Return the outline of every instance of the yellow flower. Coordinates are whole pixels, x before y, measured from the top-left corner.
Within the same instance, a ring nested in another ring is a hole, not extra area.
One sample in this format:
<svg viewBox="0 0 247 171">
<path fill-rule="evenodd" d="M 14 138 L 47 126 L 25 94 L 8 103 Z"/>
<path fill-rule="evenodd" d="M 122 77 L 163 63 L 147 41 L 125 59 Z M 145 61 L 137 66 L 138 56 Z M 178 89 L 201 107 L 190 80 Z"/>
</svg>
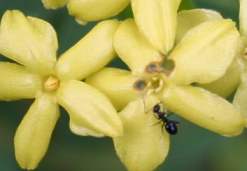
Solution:
<svg viewBox="0 0 247 171">
<path fill-rule="evenodd" d="M 234 98 L 233 103 L 237 108 L 239 108 L 242 114 L 245 118 L 245 124 L 247 127 L 247 52 L 247 10 L 246 12 L 247 6 L 247 0 L 240 0 L 240 12 L 239 16 L 240 26 L 240 31 L 242 39 L 244 45 L 242 49 L 242 53 L 240 57 L 241 57 L 242 66 L 241 79 L 241 83 L 238 88 Z"/>
<path fill-rule="evenodd" d="M 153 170 L 164 161 L 169 150 L 169 137 L 167 133 L 161 129 L 162 125 L 154 125 L 158 120 L 154 118 L 154 113 L 152 113 L 152 107 L 161 101 L 166 109 L 202 127 L 224 136 L 235 136 L 240 134 L 244 128 L 243 118 L 239 111 L 229 102 L 217 95 L 197 86 L 197 84 L 207 84 L 222 78 L 235 59 L 236 54 L 240 47 L 240 37 L 234 23 L 230 20 L 223 19 L 218 13 L 207 10 L 198 9 L 194 10 L 180 12 L 178 15 L 178 21 L 184 20 L 184 22 L 177 23 L 177 11 L 180 1 L 178 0 L 131 0 L 132 4 L 135 20 L 129 19 L 121 23 L 114 37 L 114 46 L 120 58 L 127 64 L 131 71 L 123 70 L 112 68 L 106 68 L 88 78 L 87 82 L 101 90 L 108 95 L 115 106 L 119 110 L 123 109 L 120 113 L 124 127 L 124 135 L 120 137 L 114 138 L 114 143 L 117 153 L 121 160 L 130 171 L 149 171 Z"/>
<path fill-rule="evenodd" d="M 98 137 L 106 136 L 115 137 L 122 134 L 122 123 L 115 109 L 108 98 L 102 93 L 93 87 L 79 80 L 83 80 L 89 75 L 97 71 L 109 62 L 115 55 L 112 45 L 112 38 L 119 24 L 117 20 L 112 20 L 104 21 L 95 26 L 87 35 L 66 52 L 56 62 L 56 52 L 58 47 L 56 34 L 51 25 L 41 19 L 25 16 L 19 11 L 7 11 L 2 18 L 0 28 L 0 53 L 19 64 L 4 62 L 0 62 L 0 71 L 1 75 L 0 84 L 0 100 L 14 100 L 26 98 L 35 98 L 34 102 L 23 119 L 16 132 L 14 140 L 16 158 L 21 167 L 28 170 L 36 168 L 40 161 L 46 153 L 53 130 L 59 117 L 59 104 L 68 111 L 70 119 L 70 128 L 73 133 L 86 136 L 87 135 Z"/>
<path fill-rule="evenodd" d="M 84 24 L 89 21 L 95 21 L 105 19 L 116 15 L 126 8 L 129 3 L 129 0 L 42 0 L 42 1 L 44 5 L 47 9 L 54 9 L 62 7 L 66 5 L 70 14 L 70 15 L 74 16 L 79 23 Z"/>
</svg>

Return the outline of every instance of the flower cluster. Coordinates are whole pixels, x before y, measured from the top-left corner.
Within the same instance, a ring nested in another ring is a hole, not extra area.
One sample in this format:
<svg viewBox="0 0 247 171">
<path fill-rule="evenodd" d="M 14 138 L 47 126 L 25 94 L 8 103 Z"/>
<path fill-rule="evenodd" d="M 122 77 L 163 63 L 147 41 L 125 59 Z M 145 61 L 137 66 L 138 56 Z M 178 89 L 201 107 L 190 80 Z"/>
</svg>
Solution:
<svg viewBox="0 0 247 171">
<path fill-rule="evenodd" d="M 55 9 L 66 5 L 70 13 L 81 23 L 100 20 L 115 16 L 130 4 L 133 12 L 133 18 L 127 18 L 122 21 L 112 19 L 101 21 L 84 37 L 57 59 L 56 55 L 58 47 L 56 33 L 51 25 L 41 19 L 28 16 L 17 10 L 6 11 L 1 20 L 0 29 L 0 54 L 8 58 L 14 62 L 0 62 L 0 100 L 35 99 L 18 127 L 14 139 L 15 153 L 16 159 L 21 168 L 30 170 L 36 168 L 46 152 L 54 129 L 59 116 L 59 105 L 66 110 L 70 119 L 69 125 L 72 132 L 78 135 L 100 137 L 107 136 L 112 138 L 117 155 L 129 171 L 153 171 L 165 160 L 169 151 L 171 132 L 168 131 L 169 113 L 173 113 L 195 124 L 220 135 L 230 137 L 240 135 L 247 124 L 247 49 L 247 0 L 240 0 L 240 32 L 237 28 L 235 22 L 230 19 L 226 19 L 218 12 L 206 9 L 195 9 L 178 11 L 182 0 L 54 0 L 42 0 L 45 7 L 51 9 Z M 128 70 L 110 67 L 106 67 L 109 62 L 117 56 L 128 66 Z M 233 102 L 226 100 L 237 89 Z M 160 108 L 160 115 L 155 108 L 157 104 Z M 172 121 L 175 127 L 179 123 Z"/>
</svg>

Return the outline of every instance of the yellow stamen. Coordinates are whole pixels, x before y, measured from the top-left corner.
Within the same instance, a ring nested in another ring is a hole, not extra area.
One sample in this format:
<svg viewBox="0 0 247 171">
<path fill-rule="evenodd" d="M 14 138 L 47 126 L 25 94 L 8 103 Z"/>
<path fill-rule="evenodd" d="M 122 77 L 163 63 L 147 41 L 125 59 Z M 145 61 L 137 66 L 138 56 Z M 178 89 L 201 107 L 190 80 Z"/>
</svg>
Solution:
<svg viewBox="0 0 247 171">
<path fill-rule="evenodd" d="M 46 80 L 44 84 L 44 88 L 45 90 L 50 92 L 53 91 L 57 90 L 57 89 L 59 86 L 60 82 L 57 78 L 53 76 L 49 76 L 47 80 Z"/>
</svg>

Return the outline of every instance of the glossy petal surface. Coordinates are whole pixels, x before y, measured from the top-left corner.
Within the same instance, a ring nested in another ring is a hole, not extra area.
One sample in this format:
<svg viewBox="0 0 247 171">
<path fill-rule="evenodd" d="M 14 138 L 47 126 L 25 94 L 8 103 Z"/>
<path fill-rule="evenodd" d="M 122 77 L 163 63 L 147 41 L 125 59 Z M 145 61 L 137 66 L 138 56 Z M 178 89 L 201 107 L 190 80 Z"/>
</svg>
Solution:
<svg viewBox="0 0 247 171">
<path fill-rule="evenodd" d="M 3 16 L 1 21 L 0 32 L 0 53 L 5 56 L 29 68 L 29 69 L 39 73 L 45 75 L 52 73 L 56 60 L 56 52 L 58 47 L 56 33 L 53 28 L 50 24 L 40 19 L 32 17 L 27 17 L 19 11 L 14 10 L 5 12 Z"/>
<path fill-rule="evenodd" d="M 202 87 L 208 90 L 225 98 L 226 98 L 233 94 L 234 92 L 237 88 L 240 82 L 241 68 L 238 62 L 236 61 L 234 61 L 228 69 L 224 76 L 217 80 L 207 84 L 203 84 L 199 86 Z"/>
<path fill-rule="evenodd" d="M 70 0 L 68 4 L 68 9 L 70 14 L 74 16 L 75 16 L 76 19 L 82 21 L 82 22 L 89 21 L 93 21 L 105 19 L 116 15 L 122 11 L 129 4 L 129 0 Z"/>
<path fill-rule="evenodd" d="M 24 169 L 30 170 L 35 169 L 44 156 L 48 148 L 53 130 L 59 117 L 59 112 L 58 107 L 53 97 L 47 95 L 43 95 L 38 97 L 32 105 L 23 119 L 16 132 L 15 139 L 14 138 L 15 152 L 16 158 L 20 166 Z"/>
<path fill-rule="evenodd" d="M 234 101 L 233 102 L 234 106 L 236 106 L 241 112 L 241 113 L 245 118 L 246 124 L 247 126 L 247 73 L 245 72 L 243 76 L 242 81 L 234 97 Z"/>
<path fill-rule="evenodd" d="M 135 100 L 138 96 L 140 92 L 134 88 L 134 85 L 138 78 L 130 73 L 130 72 L 125 70 L 114 68 L 105 68 L 86 79 L 86 82 L 101 91 L 110 98 L 111 101 L 114 105 L 117 110 L 121 110 L 124 107 L 131 101 Z"/>
<path fill-rule="evenodd" d="M 0 62 L 0 76 L 1 74 L 0 81 L 0 100 L 15 100 L 29 98 L 34 98 L 36 94 L 41 87 L 41 79 L 39 76 L 32 74 L 25 69 L 25 67 L 12 63 L 4 62 Z"/>
<path fill-rule="evenodd" d="M 122 134 L 122 126 L 121 121 L 114 108 L 106 96 L 96 89 L 84 83 L 79 81 L 72 80 L 63 83 L 59 89 L 57 93 L 58 100 L 59 104 L 65 108 L 68 113 L 70 117 L 70 127 L 73 132 L 80 135 L 105 136 L 104 135 L 113 137 L 118 136 Z"/>
<path fill-rule="evenodd" d="M 177 11 L 180 4 L 181 0 L 131 0 L 133 13 L 134 13 L 135 20 L 137 24 L 139 29 L 141 32 L 154 47 L 164 54 L 167 54 L 172 48 L 174 44 L 176 32 L 177 22 Z"/>
<path fill-rule="evenodd" d="M 130 171 L 149 171 L 153 170 L 164 161 L 168 153 L 169 149 L 169 135 L 162 128 L 162 124 L 157 124 L 158 120 L 154 116 L 152 112 L 145 112 L 143 100 L 137 100 L 132 102 L 122 111 L 121 110 L 120 116 L 123 122 L 124 128 L 124 135 L 113 139 L 115 148 L 118 155 L 121 160 L 128 169 Z M 145 105 L 147 111 L 148 108 L 152 108 L 158 101 L 156 98 L 151 100 L 146 100 Z"/>
<path fill-rule="evenodd" d="M 224 136 L 235 136 L 240 134 L 243 130 L 244 125 L 244 121 L 242 116 L 238 110 L 230 103 L 224 99 L 201 88 L 189 86 L 182 86 L 168 85 L 168 87 L 164 90 L 163 95 L 161 99 L 167 108 L 169 110 L 190 121 L 202 127 Z"/>
<path fill-rule="evenodd" d="M 111 60 L 115 57 L 115 53 L 113 47 L 113 36 L 118 26 L 119 22 L 116 20 L 108 20 L 99 23 L 83 38 L 71 48 L 62 55 L 57 64 L 56 69 L 59 78 L 64 80 L 69 79 L 78 79 L 80 80 L 95 72 L 99 70 Z"/>
<path fill-rule="evenodd" d="M 211 21 L 205 22 L 196 27 L 192 28 L 183 38 L 170 55 L 169 58 L 173 60 L 175 64 L 175 68 L 171 75 L 171 79 L 178 84 L 189 84 L 197 82 L 198 83 L 208 83 L 216 80 L 223 76 L 237 54 L 240 47 L 240 39 L 239 34 L 236 28 L 234 23 L 230 20 L 218 20 L 216 21 Z"/>
<path fill-rule="evenodd" d="M 194 9 L 190 10 L 184 10 L 179 12 L 178 15 L 178 22 L 176 38 L 176 42 L 179 42 L 188 31 L 192 28 L 206 21 L 213 20 L 223 19 L 223 18 L 220 13 L 219 13 L 216 11 L 205 9 Z"/>
<path fill-rule="evenodd" d="M 129 67 L 134 74 L 143 73 L 148 64 L 155 62 L 158 62 L 162 61 L 162 55 L 154 48 L 152 46 L 144 37 L 138 30 L 134 20 L 130 19 L 123 21 L 119 27 L 114 37 L 114 47 L 116 51 L 119 56 Z"/>
<path fill-rule="evenodd" d="M 45 8 L 50 9 L 55 9 L 60 8 L 66 5 L 69 0 L 42 0 L 42 2 L 45 7 Z"/>
<path fill-rule="evenodd" d="M 247 0 L 242 0 L 238 1 L 240 2 L 240 12 L 239 16 L 240 26 L 240 31 L 243 36 L 247 36 L 247 9 L 246 11 L 247 7 Z"/>
</svg>

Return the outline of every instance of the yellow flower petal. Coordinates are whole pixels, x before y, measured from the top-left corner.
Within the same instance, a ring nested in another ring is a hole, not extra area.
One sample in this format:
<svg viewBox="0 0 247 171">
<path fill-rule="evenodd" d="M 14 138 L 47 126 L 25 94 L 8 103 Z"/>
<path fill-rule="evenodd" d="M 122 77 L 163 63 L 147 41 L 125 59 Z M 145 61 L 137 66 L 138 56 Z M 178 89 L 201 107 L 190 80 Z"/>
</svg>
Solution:
<svg viewBox="0 0 247 171">
<path fill-rule="evenodd" d="M 235 60 L 231 65 L 226 72 L 224 76 L 217 80 L 213 82 L 207 84 L 203 84 L 199 86 L 202 87 L 208 90 L 225 98 L 226 98 L 233 94 L 234 92 L 237 88 L 240 82 L 241 67 L 240 67 L 239 63 Z"/>
<path fill-rule="evenodd" d="M 135 89 L 133 85 L 137 82 L 138 78 L 130 73 L 130 72 L 125 70 L 114 68 L 105 68 L 93 75 L 88 78 L 87 78 L 86 82 L 101 91 L 110 98 L 111 101 L 114 105 L 117 110 L 120 110 L 128 104 L 129 102 L 134 100 L 140 95 L 137 89 Z"/>
<path fill-rule="evenodd" d="M 57 73 L 60 79 L 78 79 L 80 80 L 95 72 L 99 70 L 111 60 L 115 57 L 115 53 L 113 47 L 113 36 L 118 26 L 119 22 L 116 20 L 108 20 L 99 23 L 83 38 L 76 44 L 62 55 L 58 62 L 56 67 Z"/>
<path fill-rule="evenodd" d="M 0 53 L 5 56 L 28 67 L 28 68 L 41 74 L 47 74 L 51 73 L 56 61 L 56 52 L 58 47 L 56 34 L 51 25 L 44 21 L 40 19 L 31 17 L 25 17 L 20 11 L 14 10 L 5 12 L 2 18 L 0 28 Z"/>
<path fill-rule="evenodd" d="M 58 101 L 67 111 L 70 117 L 70 123 L 71 129 L 74 133 L 82 135 L 90 135 L 94 136 L 99 135 L 104 135 L 113 137 L 118 136 L 122 134 L 122 126 L 121 121 L 114 108 L 108 99 L 101 92 L 94 88 L 84 83 L 79 81 L 72 80 L 62 83 L 57 93 Z"/>
<path fill-rule="evenodd" d="M 88 21 L 93 21 L 105 19 L 116 15 L 122 11 L 129 4 L 129 0 L 82 0 L 70 0 L 68 4 L 68 9 L 69 13 L 77 19 L 83 22 Z"/>
<path fill-rule="evenodd" d="M 66 5 L 69 0 L 42 0 L 42 2 L 45 8 L 50 9 L 55 9 L 60 8 Z"/>
<path fill-rule="evenodd" d="M 243 36 L 247 36 L 247 9 L 246 11 L 247 7 L 247 0 L 240 0 L 240 12 L 239 16 L 240 26 L 240 31 Z"/>
<path fill-rule="evenodd" d="M 245 72 L 242 79 L 242 82 L 238 88 L 238 89 L 234 97 L 233 103 L 235 107 L 236 106 L 241 112 L 241 113 L 245 118 L 245 124 L 247 127 L 247 77 L 246 72 Z"/>
<path fill-rule="evenodd" d="M 247 83 L 242 83 L 239 87 L 235 95 L 234 100 L 233 102 L 236 107 L 240 109 L 241 113 L 245 118 L 246 122 L 246 126 L 247 124 L 247 118 L 246 120 L 247 114 Z"/>
<path fill-rule="evenodd" d="M 181 86 L 167 85 L 166 90 L 165 88 L 163 94 L 161 97 L 162 102 L 164 103 L 168 110 L 174 112 L 184 118 L 200 126 L 222 135 L 225 136 L 235 136 L 240 134 L 243 130 L 244 125 L 244 121 L 242 116 L 238 110 L 230 103 L 224 99 L 203 89 L 198 87 L 186 86 Z"/>
<path fill-rule="evenodd" d="M 26 98 L 34 98 L 37 92 L 41 87 L 41 78 L 38 76 L 30 73 L 22 66 L 16 64 L 5 62 L 0 62 L 0 76 L 1 74 L 0 81 L 0 100 L 16 100 Z"/>
<path fill-rule="evenodd" d="M 100 132 L 98 132 L 94 130 L 86 128 L 80 125 L 82 124 L 78 123 L 77 123 L 73 121 L 74 122 L 70 122 L 69 125 L 72 132 L 77 135 L 87 136 L 102 137 L 104 136 L 104 134 Z"/>
<path fill-rule="evenodd" d="M 170 141 L 169 140 L 169 135 L 163 129 L 161 124 L 157 124 L 158 121 L 151 112 L 145 114 L 144 108 L 144 104 L 142 100 L 137 100 L 130 103 L 120 114 L 124 127 L 124 135 L 120 137 L 114 138 L 114 144 L 117 154 L 129 171 L 151 171 L 153 170 L 164 161 L 168 153 Z M 151 101 L 147 102 L 145 106 L 147 110 L 159 102 L 157 99 L 152 99 Z"/>
<path fill-rule="evenodd" d="M 215 21 L 208 21 L 203 23 L 198 26 L 193 28 L 189 31 L 187 33 L 181 41 L 176 47 L 168 58 L 172 59 L 175 63 L 175 68 L 170 77 L 172 80 L 179 84 L 188 84 L 196 82 L 201 83 L 209 83 L 218 79 L 223 76 L 235 57 L 239 50 L 240 44 L 240 37 L 234 23 L 230 20 L 219 20 Z"/>
<path fill-rule="evenodd" d="M 181 0 L 131 0 L 133 13 L 134 13 L 135 20 L 137 24 L 139 29 L 155 48 L 156 48 L 161 52 L 165 54 L 166 54 L 172 49 L 175 39 L 176 30 L 177 24 L 177 11 L 180 4 Z"/>
<path fill-rule="evenodd" d="M 159 62 L 162 61 L 162 55 L 149 44 L 146 40 L 140 33 L 137 28 L 135 23 L 133 19 L 128 19 L 121 23 L 114 37 L 114 47 L 120 58 L 127 64 L 134 74 L 139 73 L 143 73 L 148 64 L 155 62 Z"/>
<path fill-rule="evenodd" d="M 194 9 L 190 10 L 184 10 L 179 12 L 178 15 L 178 24 L 177 29 L 176 42 L 180 42 L 180 41 L 187 32 L 188 31 L 192 28 L 206 21 L 213 20 L 223 19 L 223 18 L 220 13 L 217 12 L 212 10 L 204 9 Z"/>
<path fill-rule="evenodd" d="M 59 110 L 57 105 L 52 96 L 46 95 L 42 95 L 37 98 L 28 111 L 18 128 L 14 139 L 15 151 L 16 158 L 21 168 L 29 170 L 35 169 L 44 156 L 48 148 L 52 133 L 57 121 L 59 117 Z"/>
</svg>

